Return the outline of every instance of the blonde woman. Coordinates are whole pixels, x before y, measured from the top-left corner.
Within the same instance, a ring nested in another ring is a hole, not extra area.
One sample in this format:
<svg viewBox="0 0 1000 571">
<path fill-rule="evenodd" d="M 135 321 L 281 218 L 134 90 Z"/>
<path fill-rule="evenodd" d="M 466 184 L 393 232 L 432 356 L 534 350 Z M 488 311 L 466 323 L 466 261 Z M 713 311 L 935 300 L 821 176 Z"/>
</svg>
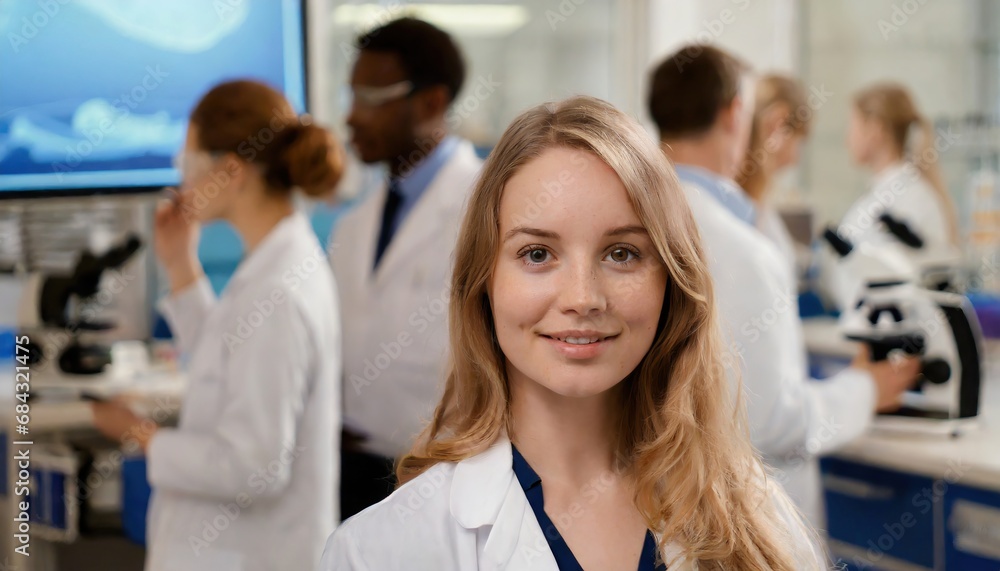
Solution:
<svg viewBox="0 0 1000 571">
<path fill-rule="evenodd" d="M 755 226 L 777 246 L 785 262 L 792 270 L 791 276 L 797 276 L 795 247 L 794 242 L 772 201 L 770 196 L 776 175 L 798 163 L 801 144 L 808 134 L 812 113 L 806 92 L 798 81 L 790 77 L 768 73 L 757 80 L 754 97 L 754 112 L 749 147 L 735 180 L 756 206 Z"/>
<path fill-rule="evenodd" d="M 840 232 L 857 242 L 872 242 L 878 245 L 889 243 L 898 244 L 899 239 L 890 234 L 880 218 L 884 213 L 907 225 L 923 244 L 920 248 L 905 247 L 901 248 L 918 266 L 930 256 L 939 261 L 957 256 L 958 230 L 954 204 L 940 174 L 933 124 L 920 113 L 907 89 L 895 83 L 881 83 L 862 90 L 854 98 L 848 137 L 848 146 L 853 160 L 873 173 L 875 177 L 870 190 L 853 204 L 841 223 Z"/>
<path fill-rule="evenodd" d="M 693 219 L 676 177 L 656 145 L 635 121 L 598 99 L 579 97 L 530 109 L 512 122 L 491 154 L 471 198 L 460 235 L 451 285 L 450 332 L 452 363 L 443 395 L 432 420 L 396 469 L 401 485 L 391 497 L 345 522 L 327 543 L 322 569 L 511 570 L 599 569 L 604 570 L 701 569 L 782 570 L 823 568 L 810 536 L 782 491 L 766 478 L 750 445 L 742 417 L 730 401 L 711 283 Z"/>
</svg>

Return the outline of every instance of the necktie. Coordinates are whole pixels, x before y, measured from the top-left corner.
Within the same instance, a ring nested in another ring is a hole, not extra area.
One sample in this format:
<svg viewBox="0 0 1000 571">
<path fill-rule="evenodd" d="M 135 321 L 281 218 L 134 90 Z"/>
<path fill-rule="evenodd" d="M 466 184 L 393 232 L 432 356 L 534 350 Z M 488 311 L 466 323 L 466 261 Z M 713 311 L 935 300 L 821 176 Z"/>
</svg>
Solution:
<svg viewBox="0 0 1000 571">
<path fill-rule="evenodd" d="M 377 269 L 378 264 L 388 245 L 391 240 L 397 215 L 401 206 L 403 197 L 398 187 L 397 183 L 394 181 L 389 184 L 387 196 L 384 206 L 380 230 L 379 232 L 374 265 Z"/>
</svg>

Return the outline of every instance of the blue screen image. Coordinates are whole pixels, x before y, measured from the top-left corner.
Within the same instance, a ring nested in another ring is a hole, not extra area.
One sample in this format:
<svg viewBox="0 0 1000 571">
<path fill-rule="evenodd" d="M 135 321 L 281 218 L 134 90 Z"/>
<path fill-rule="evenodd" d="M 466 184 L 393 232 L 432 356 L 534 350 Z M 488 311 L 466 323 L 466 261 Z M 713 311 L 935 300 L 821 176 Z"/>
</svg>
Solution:
<svg viewBox="0 0 1000 571">
<path fill-rule="evenodd" d="M 171 159 L 183 146 L 188 116 L 199 98 L 217 83 L 236 78 L 259 79 L 284 92 L 298 112 L 305 112 L 303 15 L 301 0 L 2 0 L 0 7 L 0 198 L 6 192 L 147 188 L 178 184 L 179 178 Z"/>
</svg>

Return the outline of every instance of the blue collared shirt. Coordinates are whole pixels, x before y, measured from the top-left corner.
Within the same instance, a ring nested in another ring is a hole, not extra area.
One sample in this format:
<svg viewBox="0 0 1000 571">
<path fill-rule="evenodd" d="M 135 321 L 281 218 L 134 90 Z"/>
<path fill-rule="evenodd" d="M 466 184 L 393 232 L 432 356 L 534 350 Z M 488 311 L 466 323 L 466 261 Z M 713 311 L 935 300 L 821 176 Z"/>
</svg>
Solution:
<svg viewBox="0 0 1000 571">
<path fill-rule="evenodd" d="M 544 510 L 544 499 L 541 479 L 516 448 L 512 444 L 513 470 L 518 481 L 524 492 L 544 535 L 560 571 L 584 571 L 581 566 L 564 540 L 555 525 Z M 653 534 L 647 531 L 639 561 L 638 571 L 666 571 L 666 567 L 663 563 L 656 565 L 657 546 Z"/>
<path fill-rule="evenodd" d="M 750 225 L 755 225 L 756 215 L 755 206 L 749 197 L 732 180 L 702 168 L 690 165 L 676 164 L 675 169 L 681 181 L 686 183 L 693 184 L 705 189 L 715 199 L 738 218 Z"/>
<path fill-rule="evenodd" d="M 397 231 L 405 218 L 413 208 L 443 166 L 452 156 L 459 145 L 460 139 L 452 134 L 444 138 L 426 157 L 404 175 L 394 181 L 402 197 L 402 201 L 394 219 L 392 230 L 392 235 Z"/>
</svg>

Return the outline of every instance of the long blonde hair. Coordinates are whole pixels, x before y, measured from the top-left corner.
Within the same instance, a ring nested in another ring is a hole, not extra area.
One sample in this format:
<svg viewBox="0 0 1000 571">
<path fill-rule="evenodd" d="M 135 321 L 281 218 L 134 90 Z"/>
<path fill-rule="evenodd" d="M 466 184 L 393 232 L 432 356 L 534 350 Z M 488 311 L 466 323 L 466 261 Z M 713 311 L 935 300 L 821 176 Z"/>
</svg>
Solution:
<svg viewBox="0 0 1000 571">
<path fill-rule="evenodd" d="M 954 203 L 944 182 L 938 162 L 939 153 L 934 146 L 936 134 L 932 123 L 918 111 L 915 103 L 908 90 L 904 86 L 894 83 L 879 83 L 860 91 L 854 98 L 854 105 L 864 118 L 880 122 L 889 133 L 896 152 L 902 157 L 907 159 L 915 166 L 926 181 L 937 193 L 940 205 L 944 210 L 952 243 L 958 243 L 957 217 Z M 911 130 L 916 127 L 919 132 L 916 142 L 912 141 Z"/>
<path fill-rule="evenodd" d="M 607 103 L 590 97 L 575 97 L 559 103 L 536 106 L 513 120 L 488 158 L 469 202 L 459 237 L 451 285 L 450 324 L 451 363 L 442 400 L 409 454 L 402 458 L 396 470 L 400 482 L 406 482 L 438 462 L 456 462 L 478 454 L 511 429 L 510 389 L 506 377 L 504 356 L 496 338 L 487 290 L 499 249 L 499 206 L 505 185 L 520 168 L 554 146 L 592 152 L 617 173 L 640 220 L 648 232 L 668 275 L 663 307 L 655 339 L 637 368 L 622 381 L 623 407 L 617 454 L 634 489 L 634 502 L 650 529 L 659 534 L 661 553 L 668 542 L 679 544 L 687 561 L 697 561 L 701 569 L 790 570 L 795 568 L 784 531 L 789 528 L 772 504 L 759 461 L 750 444 L 743 413 L 734 408 L 723 361 L 724 350 L 718 327 L 712 282 L 700 243 L 699 233 L 675 173 L 657 147 L 636 122 Z"/>
<path fill-rule="evenodd" d="M 801 84 L 793 78 L 776 74 L 767 74 L 758 79 L 755 88 L 755 104 L 749 145 L 742 165 L 736 177 L 736 181 L 753 201 L 761 201 L 769 185 L 760 163 L 763 154 L 767 152 L 762 120 L 771 111 L 780 106 L 787 107 L 788 115 L 781 127 L 787 135 L 807 136 L 812 117 L 812 109 L 808 106 L 807 94 Z"/>
</svg>

